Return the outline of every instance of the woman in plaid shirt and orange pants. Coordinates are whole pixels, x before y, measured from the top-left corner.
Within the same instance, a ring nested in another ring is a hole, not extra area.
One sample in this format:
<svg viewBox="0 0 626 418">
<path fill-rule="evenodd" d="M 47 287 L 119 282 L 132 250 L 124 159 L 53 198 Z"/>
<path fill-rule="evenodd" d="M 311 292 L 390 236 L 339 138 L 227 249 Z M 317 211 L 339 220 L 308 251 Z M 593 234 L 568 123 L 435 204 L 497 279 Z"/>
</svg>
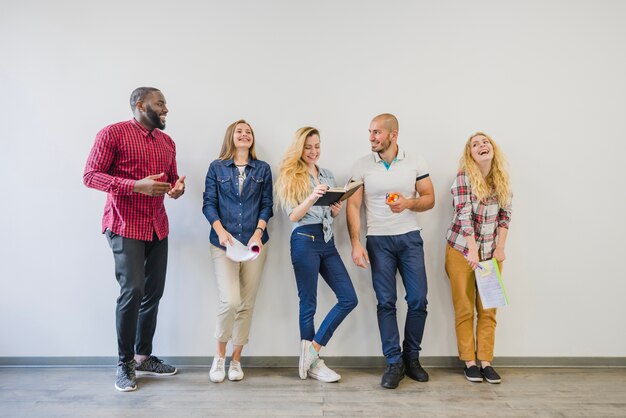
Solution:
<svg viewBox="0 0 626 418">
<path fill-rule="evenodd" d="M 460 162 L 460 168 L 451 189 L 454 209 L 453 218 L 447 233 L 447 242 L 445 266 L 450 281 L 455 312 L 455 324 L 459 357 L 465 363 L 464 372 L 467 379 L 474 382 L 482 382 L 483 378 L 490 383 L 501 383 L 501 378 L 491 365 L 494 347 L 496 320 L 496 308 L 484 309 L 477 291 L 474 273 L 479 261 L 495 258 L 500 268 L 505 258 L 505 247 L 511 212 L 511 191 L 503 154 L 495 142 L 486 134 L 479 132 L 470 137 L 466 143 Z M 475 309 L 477 314 L 476 329 L 474 333 Z M 480 360 L 480 368 L 476 363 Z"/>
</svg>

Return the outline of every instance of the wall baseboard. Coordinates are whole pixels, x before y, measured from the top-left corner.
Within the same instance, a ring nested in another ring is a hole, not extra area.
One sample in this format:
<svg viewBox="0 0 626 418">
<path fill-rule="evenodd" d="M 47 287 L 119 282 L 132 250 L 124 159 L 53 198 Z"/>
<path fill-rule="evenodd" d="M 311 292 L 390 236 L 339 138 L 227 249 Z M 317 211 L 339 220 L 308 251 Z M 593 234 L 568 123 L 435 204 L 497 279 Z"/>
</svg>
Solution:
<svg viewBox="0 0 626 418">
<path fill-rule="evenodd" d="M 493 363 L 499 367 L 570 367 L 574 368 L 587 367 L 626 367 L 626 357 L 497 357 Z M 10 357 L 0 357 L 0 367 L 113 367 L 117 361 L 117 357 Z M 385 361 L 383 357 L 357 356 L 339 356 L 337 357 L 324 357 L 325 362 L 332 367 L 358 368 L 385 367 Z M 242 363 L 246 367 L 296 367 L 298 363 L 298 358 L 294 356 L 255 356 L 247 357 L 243 356 Z M 210 367 L 213 357 L 203 356 L 163 356 L 166 361 L 179 367 Z M 461 362 L 456 357 L 448 356 L 425 356 L 420 358 L 421 364 L 427 367 L 461 367 Z"/>
</svg>

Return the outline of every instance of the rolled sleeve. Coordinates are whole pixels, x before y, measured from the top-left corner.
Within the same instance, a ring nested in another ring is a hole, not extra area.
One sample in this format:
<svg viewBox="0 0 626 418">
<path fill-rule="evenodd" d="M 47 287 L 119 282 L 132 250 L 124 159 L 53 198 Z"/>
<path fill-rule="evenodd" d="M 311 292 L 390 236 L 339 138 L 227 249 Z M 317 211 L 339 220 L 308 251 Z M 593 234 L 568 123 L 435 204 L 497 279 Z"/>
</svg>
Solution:
<svg viewBox="0 0 626 418">
<path fill-rule="evenodd" d="M 205 181 L 205 190 L 203 194 L 203 206 L 202 211 L 211 226 L 215 221 L 220 220 L 218 209 L 218 202 L 217 183 L 215 169 L 213 164 L 210 164 Z"/>
<path fill-rule="evenodd" d="M 472 222 L 472 195 L 471 190 L 467 176 L 463 173 L 459 172 L 451 189 L 451 192 L 453 196 L 453 203 L 461 229 L 462 236 L 469 236 L 474 234 L 474 230 Z"/>
<path fill-rule="evenodd" d="M 509 201 L 504 207 L 500 208 L 498 213 L 497 220 L 498 227 L 506 228 L 508 229 L 511 218 L 512 210 L 512 205 L 511 203 L 512 195 L 510 199 L 509 197 Z"/>
<path fill-rule="evenodd" d="M 272 176 L 271 171 L 269 165 L 265 165 L 263 176 L 264 180 L 263 185 L 263 190 L 261 198 L 261 205 L 259 213 L 259 219 L 263 220 L 267 223 L 273 215 L 273 195 Z"/>
<path fill-rule="evenodd" d="M 98 133 L 96 137 L 95 142 L 91 150 L 84 170 L 83 179 L 85 186 L 99 190 L 114 195 L 129 195 L 133 194 L 135 180 L 121 178 L 108 174 L 117 152 L 117 146 L 114 139 L 110 134 L 108 129 L 105 128 Z"/>
</svg>

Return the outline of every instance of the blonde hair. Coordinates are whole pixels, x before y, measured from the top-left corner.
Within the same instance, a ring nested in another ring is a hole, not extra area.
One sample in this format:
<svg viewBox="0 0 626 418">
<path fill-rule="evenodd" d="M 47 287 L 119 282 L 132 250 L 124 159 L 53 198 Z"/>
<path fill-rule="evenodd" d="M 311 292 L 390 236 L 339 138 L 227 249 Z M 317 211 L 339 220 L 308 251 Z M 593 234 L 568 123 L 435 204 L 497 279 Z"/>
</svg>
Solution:
<svg viewBox="0 0 626 418">
<path fill-rule="evenodd" d="M 234 136 L 235 130 L 238 124 L 246 124 L 250 129 L 252 136 L 253 141 L 251 146 L 249 150 L 249 157 L 253 159 L 257 159 L 256 157 L 255 146 L 256 140 L 253 129 L 249 123 L 242 119 L 241 119 L 234 122 L 228 126 L 226 131 L 220 153 L 218 158 L 221 160 L 226 160 L 234 158 L 236 152 L 236 148 L 234 144 Z"/>
<path fill-rule="evenodd" d="M 307 165 L 302 159 L 302 155 L 306 139 L 314 135 L 319 135 L 319 131 L 315 128 L 311 127 L 303 127 L 297 130 L 291 143 L 285 154 L 280 165 L 278 177 L 275 186 L 276 192 L 280 205 L 284 208 L 297 206 L 306 199 L 311 189 Z"/>
<path fill-rule="evenodd" d="M 503 207 L 509 203 L 511 196 L 511 190 L 509 182 L 509 176 L 506 167 L 506 161 L 502 152 L 499 147 L 490 136 L 482 132 L 477 132 L 468 139 L 465 145 L 464 152 L 460 160 L 460 169 L 464 171 L 468 177 L 472 191 L 479 201 L 483 202 L 491 196 L 495 195 L 500 206 Z M 494 155 L 488 175 L 484 177 L 481 172 L 478 165 L 473 158 L 471 154 L 471 145 L 472 139 L 478 136 L 484 136 L 491 144 L 493 149 Z"/>
</svg>

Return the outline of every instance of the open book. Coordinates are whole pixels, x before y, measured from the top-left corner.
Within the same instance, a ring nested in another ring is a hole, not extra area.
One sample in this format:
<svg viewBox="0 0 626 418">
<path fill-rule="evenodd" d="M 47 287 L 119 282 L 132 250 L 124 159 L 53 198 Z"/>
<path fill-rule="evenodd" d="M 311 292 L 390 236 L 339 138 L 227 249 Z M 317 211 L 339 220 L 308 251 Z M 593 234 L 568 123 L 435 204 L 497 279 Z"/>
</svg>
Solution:
<svg viewBox="0 0 626 418">
<path fill-rule="evenodd" d="M 344 187 L 337 187 L 328 189 L 325 194 L 318 199 L 314 204 L 314 206 L 328 206 L 336 202 L 342 201 L 348 198 L 359 189 L 363 185 L 363 181 L 352 181 L 352 178 L 350 178 Z"/>
</svg>

